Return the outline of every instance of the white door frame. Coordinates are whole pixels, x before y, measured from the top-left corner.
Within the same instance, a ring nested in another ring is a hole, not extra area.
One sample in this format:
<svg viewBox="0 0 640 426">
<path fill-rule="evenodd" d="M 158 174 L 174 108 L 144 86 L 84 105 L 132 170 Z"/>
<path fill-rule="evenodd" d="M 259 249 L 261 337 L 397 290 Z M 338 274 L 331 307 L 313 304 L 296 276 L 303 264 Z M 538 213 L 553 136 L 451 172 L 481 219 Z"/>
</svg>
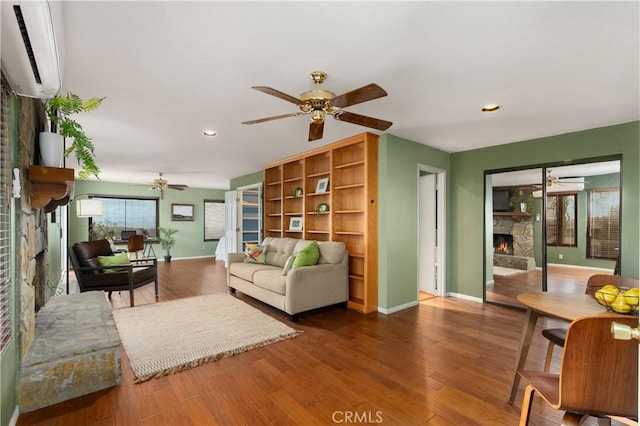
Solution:
<svg viewBox="0 0 640 426">
<path fill-rule="evenodd" d="M 446 202 L 447 198 L 446 193 L 446 170 L 436 168 L 422 164 L 418 164 L 417 176 L 416 177 L 419 186 L 420 173 L 423 172 L 431 173 L 436 175 L 437 195 L 437 221 L 438 225 L 436 241 L 437 246 L 436 253 L 437 268 L 436 289 L 437 287 L 436 296 L 446 296 L 446 236 L 447 232 L 446 213 Z M 417 267 L 420 268 L 419 255 L 419 240 L 416 249 Z M 416 295 L 418 295 L 420 286 L 418 278 L 416 284 Z M 419 217 L 421 217 L 417 211 L 418 219 L 418 227 L 420 227 Z M 417 197 L 421 196 L 418 191 Z M 418 209 L 420 204 L 418 198 Z M 419 270 L 417 275 L 419 278 Z"/>
</svg>

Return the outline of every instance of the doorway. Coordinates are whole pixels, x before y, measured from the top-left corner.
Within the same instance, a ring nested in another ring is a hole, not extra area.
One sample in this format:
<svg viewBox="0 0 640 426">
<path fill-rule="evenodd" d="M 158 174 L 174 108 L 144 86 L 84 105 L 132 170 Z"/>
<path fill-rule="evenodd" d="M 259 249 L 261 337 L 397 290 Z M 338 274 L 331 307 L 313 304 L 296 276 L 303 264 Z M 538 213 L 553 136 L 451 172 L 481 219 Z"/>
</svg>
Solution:
<svg viewBox="0 0 640 426">
<path fill-rule="evenodd" d="M 599 158 L 552 164 L 547 164 L 529 169 L 485 171 L 485 231 L 484 298 L 485 302 L 521 307 L 516 298 L 519 293 L 544 291 L 582 293 L 588 276 L 598 273 L 612 274 L 618 266 L 621 228 L 620 203 L 621 162 L 619 158 Z M 522 244 L 523 236 L 528 238 L 529 247 Z M 524 201 L 530 204 L 521 209 L 517 206 Z M 509 251 L 524 246 L 525 251 Z M 502 193 L 508 194 L 508 198 L 503 197 Z"/>
<path fill-rule="evenodd" d="M 445 249 L 446 187 L 446 171 L 423 165 L 419 165 L 418 178 L 418 277 L 417 290 L 418 300 L 434 296 L 445 296 Z"/>
</svg>

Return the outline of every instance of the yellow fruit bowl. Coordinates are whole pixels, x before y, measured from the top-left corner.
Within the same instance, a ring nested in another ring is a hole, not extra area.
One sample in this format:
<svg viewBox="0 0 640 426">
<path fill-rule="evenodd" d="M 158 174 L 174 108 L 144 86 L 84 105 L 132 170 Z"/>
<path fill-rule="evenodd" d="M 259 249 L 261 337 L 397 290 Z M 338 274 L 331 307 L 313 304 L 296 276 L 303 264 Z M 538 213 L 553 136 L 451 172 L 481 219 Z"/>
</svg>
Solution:
<svg viewBox="0 0 640 426">
<path fill-rule="evenodd" d="M 638 315 L 640 296 L 640 290 L 637 288 L 624 288 L 611 285 L 606 285 L 596 290 L 593 294 L 594 297 L 599 304 L 605 306 L 609 312 L 610 311 L 622 314 Z"/>
</svg>

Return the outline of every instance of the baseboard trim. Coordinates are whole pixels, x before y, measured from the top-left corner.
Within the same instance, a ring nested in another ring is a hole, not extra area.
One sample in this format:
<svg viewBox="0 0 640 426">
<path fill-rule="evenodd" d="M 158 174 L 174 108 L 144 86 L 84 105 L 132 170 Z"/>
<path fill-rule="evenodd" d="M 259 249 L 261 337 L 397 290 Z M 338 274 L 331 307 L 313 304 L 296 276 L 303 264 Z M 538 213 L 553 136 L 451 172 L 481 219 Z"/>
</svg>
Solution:
<svg viewBox="0 0 640 426">
<path fill-rule="evenodd" d="M 172 257 L 171 261 L 190 260 L 196 259 L 211 258 L 215 258 L 215 255 L 207 255 L 203 256 L 199 256 L 183 257 L 178 258 L 172 256 Z M 164 256 L 162 256 L 157 258 L 158 262 L 164 262 Z"/>
<path fill-rule="evenodd" d="M 461 299 L 479 303 L 483 303 L 483 299 L 481 298 L 471 296 L 463 294 L 451 292 L 447 294 L 447 296 Z"/>
<path fill-rule="evenodd" d="M 13 414 L 9 422 L 9 425 L 11 426 L 15 426 L 17 423 L 19 417 L 20 411 L 19 413 L 19 408 L 17 405 L 14 410 Z"/>
<path fill-rule="evenodd" d="M 562 264 L 548 263 L 547 265 L 549 266 L 560 267 L 571 269 L 584 269 L 602 272 L 613 273 L 614 269 L 615 268 L 605 268 L 586 266 L 578 265 L 566 264 Z"/>
<path fill-rule="evenodd" d="M 388 315 L 417 306 L 418 306 L 418 301 L 413 301 L 408 303 L 400 305 L 390 308 L 386 308 L 378 307 L 378 312 Z"/>
</svg>

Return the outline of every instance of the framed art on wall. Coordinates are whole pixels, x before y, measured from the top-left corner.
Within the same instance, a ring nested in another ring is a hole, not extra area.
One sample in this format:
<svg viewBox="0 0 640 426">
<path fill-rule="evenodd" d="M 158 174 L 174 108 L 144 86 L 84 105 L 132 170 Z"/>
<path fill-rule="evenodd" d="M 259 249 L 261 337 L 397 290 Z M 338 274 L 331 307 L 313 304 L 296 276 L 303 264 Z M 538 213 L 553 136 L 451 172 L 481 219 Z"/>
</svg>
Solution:
<svg viewBox="0 0 640 426">
<path fill-rule="evenodd" d="M 171 221 L 194 221 L 194 204 L 171 204 Z"/>
</svg>

